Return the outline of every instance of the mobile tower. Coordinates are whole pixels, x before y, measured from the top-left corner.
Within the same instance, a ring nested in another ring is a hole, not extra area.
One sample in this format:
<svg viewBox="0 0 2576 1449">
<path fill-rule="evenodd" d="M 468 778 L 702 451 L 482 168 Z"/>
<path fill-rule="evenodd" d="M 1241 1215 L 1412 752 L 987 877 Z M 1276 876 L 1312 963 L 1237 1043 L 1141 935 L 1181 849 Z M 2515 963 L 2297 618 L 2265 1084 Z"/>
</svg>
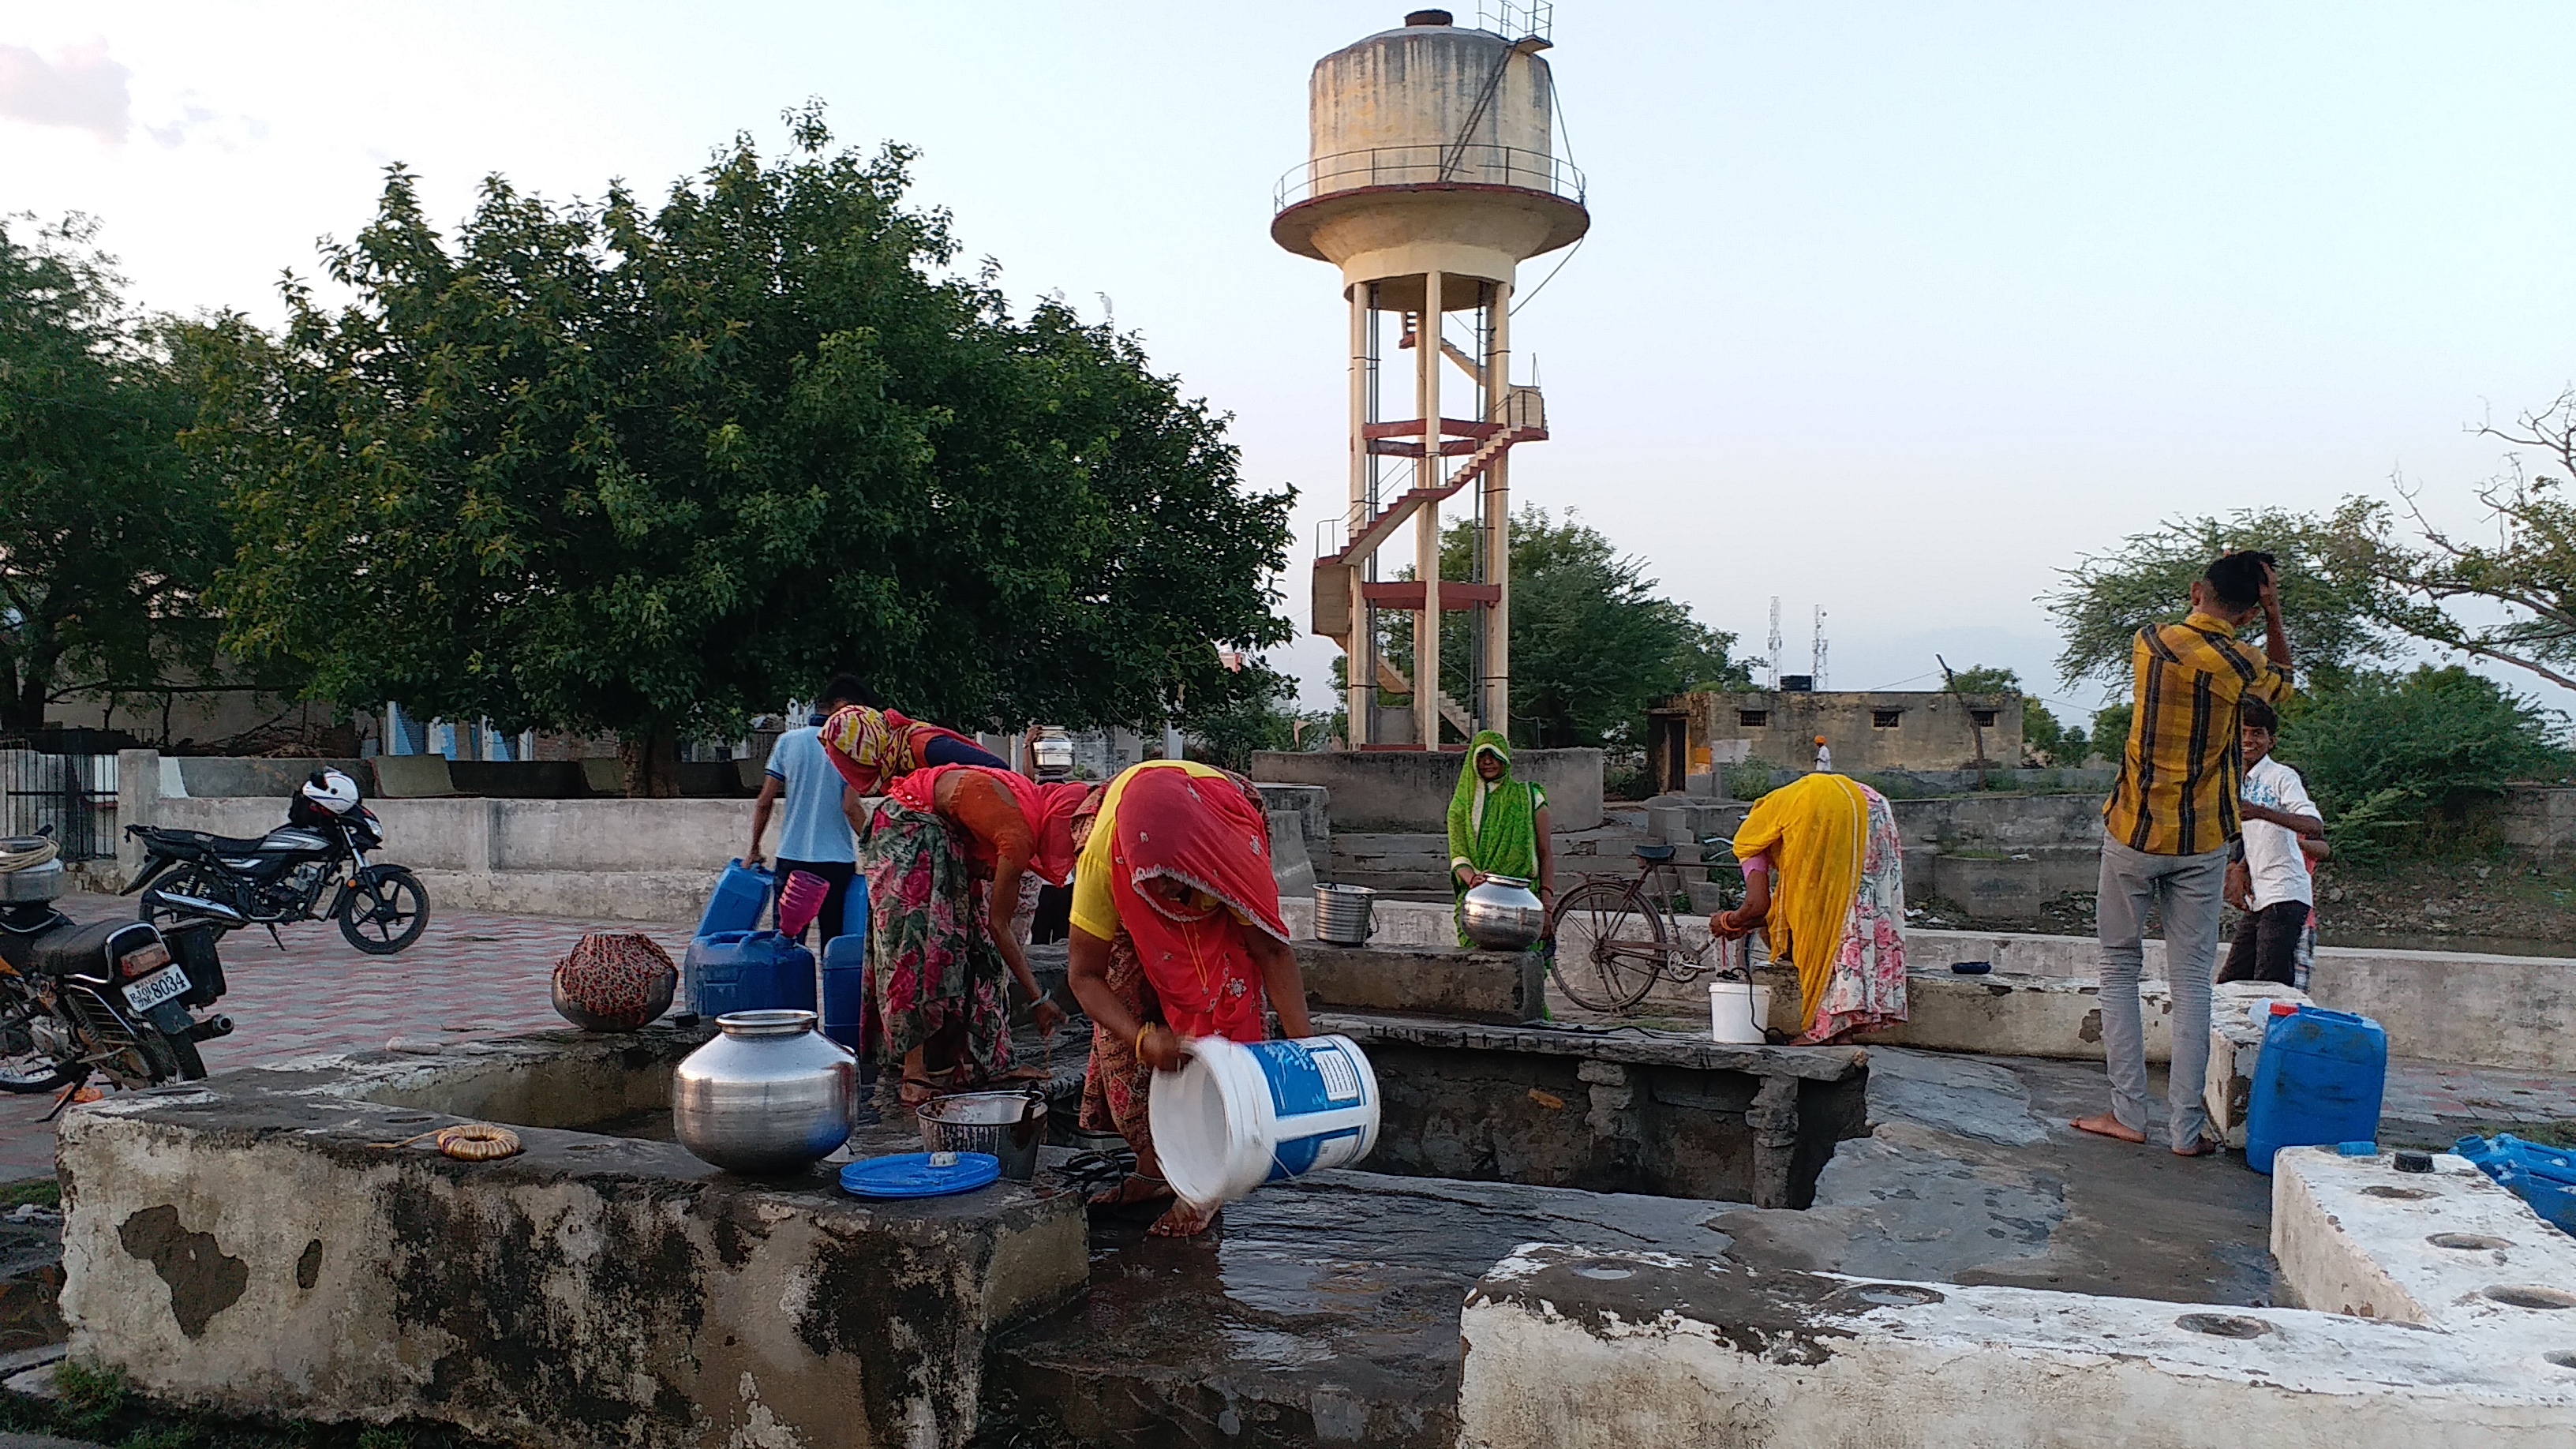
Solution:
<svg viewBox="0 0 2576 1449">
<path fill-rule="evenodd" d="M 1285 249 L 1339 266 L 1349 315 L 1349 498 L 1339 529 L 1318 545 L 1311 627 L 1344 648 L 1351 746 L 1439 749 L 1444 723 L 1462 738 L 1480 726 L 1507 730 L 1509 677 L 1508 456 L 1512 446 L 1548 437 L 1539 389 L 1510 383 L 1509 325 L 1517 263 L 1577 242 L 1590 224 L 1580 174 L 1555 156 L 1548 5 L 1491 4 L 1477 27 L 1456 26 L 1449 11 L 1413 11 L 1403 24 L 1320 59 L 1310 79 L 1310 159 L 1281 180 L 1271 235 Z M 1475 541 L 1465 578 L 1441 577 L 1440 505 L 1473 486 Z M 1442 692 L 1440 619 L 1462 609 L 1471 617 L 1465 702 Z M 1400 675 L 1379 649 L 1381 610 L 1412 613 L 1413 678 Z M 1408 520 L 1414 524 L 1414 580 L 1381 577 L 1380 550 Z M 1412 696 L 1410 718 L 1376 708 L 1379 687 Z M 1465 381 L 1443 406 L 1449 366 Z M 1385 363 L 1396 360 L 1392 398 Z"/>
</svg>

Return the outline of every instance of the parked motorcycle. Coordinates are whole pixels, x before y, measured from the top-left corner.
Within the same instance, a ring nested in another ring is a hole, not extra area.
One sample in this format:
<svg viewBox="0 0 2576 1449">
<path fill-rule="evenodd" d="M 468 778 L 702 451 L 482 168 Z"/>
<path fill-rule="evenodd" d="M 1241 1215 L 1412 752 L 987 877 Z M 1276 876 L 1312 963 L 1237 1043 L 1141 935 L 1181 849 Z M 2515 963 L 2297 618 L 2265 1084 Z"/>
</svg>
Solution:
<svg viewBox="0 0 2576 1449">
<path fill-rule="evenodd" d="M 228 1016 L 190 1014 L 222 998 L 227 987 L 217 949 L 219 924 L 206 920 L 176 920 L 166 928 L 149 921 L 74 922 L 52 904 L 63 891 L 63 872 L 53 840 L 43 835 L 0 840 L 0 1092 L 31 1094 L 78 1087 L 95 1074 L 128 1089 L 206 1076 L 198 1044 L 234 1030 Z"/>
<path fill-rule="evenodd" d="M 339 770 L 316 770 L 290 801 L 287 823 L 255 839 L 216 836 L 205 832 L 130 825 L 126 832 L 144 842 L 147 864 L 123 893 L 141 893 L 140 919 L 207 919 L 230 930 L 257 923 L 274 931 L 277 923 L 336 918 L 345 939 L 362 952 L 390 956 L 418 941 L 428 922 L 427 894 L 408 867 L 370 862 L 367 853 L 383 844 L 380 822 L 360 801 L 355 781 Z"/>
</svg>

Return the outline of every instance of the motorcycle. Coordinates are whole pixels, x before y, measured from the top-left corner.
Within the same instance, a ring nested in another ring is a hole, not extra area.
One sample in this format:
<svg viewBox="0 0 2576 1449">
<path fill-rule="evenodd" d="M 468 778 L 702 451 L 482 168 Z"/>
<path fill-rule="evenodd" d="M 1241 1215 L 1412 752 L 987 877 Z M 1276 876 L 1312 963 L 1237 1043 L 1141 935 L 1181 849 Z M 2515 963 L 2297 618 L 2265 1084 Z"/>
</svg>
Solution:
<svg viewBox="0 0 2576 1449">
<path fill-rule="evenodd" d="M 63 891 L 62 870 L 51 838 L 41 835 L 0 840 L 0 1093 L 29 1094 L 65 1090 L 65 1100 L 94 1074 L 128 1090 L 207 1075 L 198 1043 L 232 1033 L 229 1017 L 191 1015 L 223 997 L 227 986 L 217 948 L 220 926 L 211 920 L 180 919 L 166 928 L 149 921 L 74 922 L 52 904 Z"/>
<path fill-rule="evenodd" d="M 418 941 L 428 922 L 427 893 L 406 866 L 371 863 L 367 853 L 383 844 L 380 821 L 359 802 L 356 784 L 339 770 L 317 770 L 290 802 L 287 823 L 258 838 L 223 837 L 199 831 L 128 825 L 126 833 L 143 841 L 147 863 L 123 894 L 140 893 L 139 919 L 208 919 L 228 930 L 259 923 L 274 933 L 278 923 L 334 918 L 348 943 L 367 954 L 394 955 Z"/>
</svg>

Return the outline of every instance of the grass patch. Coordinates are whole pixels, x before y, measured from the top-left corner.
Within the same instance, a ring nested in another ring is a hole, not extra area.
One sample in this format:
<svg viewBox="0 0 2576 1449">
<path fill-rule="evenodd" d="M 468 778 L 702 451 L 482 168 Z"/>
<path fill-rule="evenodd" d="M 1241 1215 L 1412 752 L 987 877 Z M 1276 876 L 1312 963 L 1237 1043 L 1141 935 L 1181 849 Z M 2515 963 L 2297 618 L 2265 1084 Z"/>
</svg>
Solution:
<svg viewBox="0 0 2576 1449">
<path fill-rule="evenodd" d="M 0 1184 L 0 1213 L 30 1203 L 52 1208 L 60 1206 L 61 1190 L 59 1181 L 53 1176 L 31 1178 Z"/>
</svg>

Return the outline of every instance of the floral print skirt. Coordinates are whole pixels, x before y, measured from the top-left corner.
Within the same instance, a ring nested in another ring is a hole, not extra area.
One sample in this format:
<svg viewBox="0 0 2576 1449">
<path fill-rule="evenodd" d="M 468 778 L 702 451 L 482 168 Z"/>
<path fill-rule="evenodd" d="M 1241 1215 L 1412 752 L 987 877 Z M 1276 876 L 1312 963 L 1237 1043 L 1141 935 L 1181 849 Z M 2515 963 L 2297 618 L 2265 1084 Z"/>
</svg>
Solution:
<svg viewBox="0 0 2576 1449">
<path fill-rule="evenodd" d="M 880 1064 L 896 1073 L 911 1050 L 937 1042 L 954 1054 L 960 1085 L 998 1077 L 1011 1066 L 1006 966 L 993 940 L 984 891 L 955 831 L 935 814 L 912 810 L 888 798 L 877 806 L 857 844 L 868 889 L 871 1004 Z M 936 1072 L 952 1064 L 926 1055 L 925 1067 Z"/>
<path fill-rule="evenodd" d="M 1868 809 L 1867 837 L 1859 885 L 1845 923 L 1836 960 L 1813 1021 L 1796 1044 L 1820 1044 L 1849 1034 L 1907 1020 L 1907 1009 L 1901 841 L 1891 807 L 1881 794 L 1862 786 Z"/>
<path fill-rule="evenodd" d="M 1117 1132 L 1141 1157 L 1151 1153 L 1152 1143 L 1148 1106 L 1151 1071 L 1136 1054 L 1134 1040 L 1117 1038 L 1106 1028 L 1095 1024 L 1078 1120 L 1084 1132 Z M 1131 937 L 1123 929 L 1112 939 L 1106 985 L 1139 1022 L 1162 1024 L 1160 1007 Z"/>
</svg>

